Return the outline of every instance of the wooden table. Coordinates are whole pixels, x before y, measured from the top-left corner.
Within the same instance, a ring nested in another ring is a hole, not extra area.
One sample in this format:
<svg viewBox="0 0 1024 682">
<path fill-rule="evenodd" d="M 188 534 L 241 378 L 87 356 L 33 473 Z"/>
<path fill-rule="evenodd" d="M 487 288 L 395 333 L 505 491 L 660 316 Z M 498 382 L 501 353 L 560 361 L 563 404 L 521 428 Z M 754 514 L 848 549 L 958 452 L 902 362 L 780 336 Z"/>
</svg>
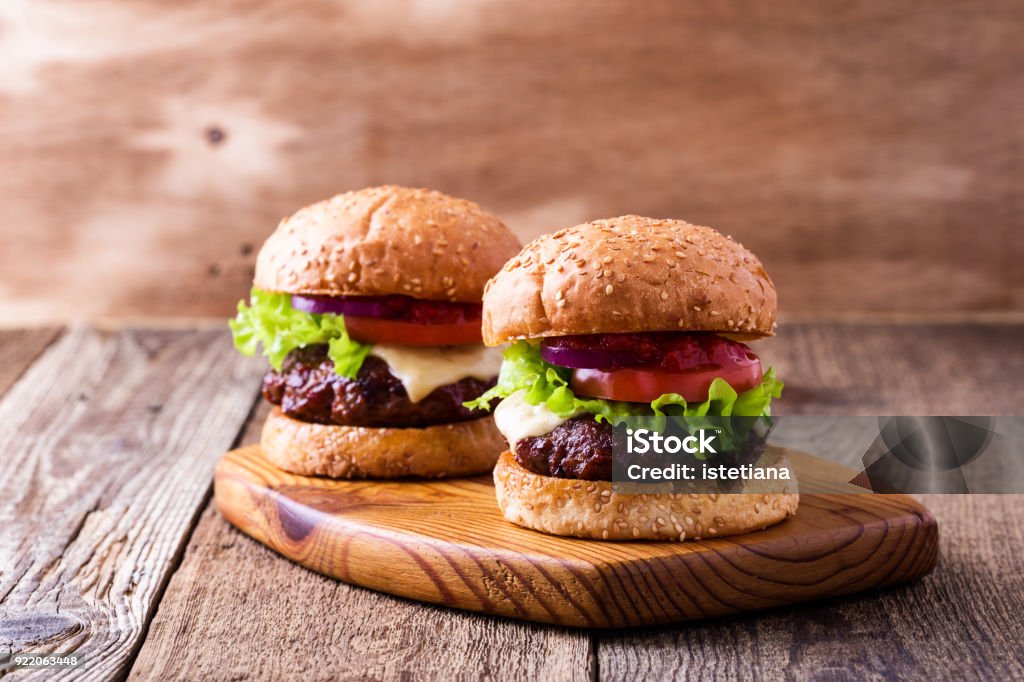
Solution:
<svg viewBox="0 0 1024 682">
<path fill-rule="evenodd" d="M 66 677 L 153 679 L 400 677 L 542 679 L 897 677 L 1024 679 L 1024 505 L 1020 496 L 924 496 L 939 520 L 943 543 L 936 573 L 916 585 L 711 622 L 629 631 L 580 631 L 484 617 L 397 599 L 326 579 L 288 562 L 231 528 L 210 505 L 213 463 L 232 445 L 255 440 L 264 410 L 256 394 L 264 363 L 236 355 L 223 326 L 185 329 L 41 329 L 0 331 L 0 648 L 19 651 L 80 653 L 88 665 Z M 1024 324 L 785 324 L 779 337 L 763 344 L 760 351 L 788 383 L 779 413 L 877 414 L 881 413 L 1014 414 L 1024 402 Z M 36 671 L 36 677 L 54 678 L 53 671 Z"/>
</svg>

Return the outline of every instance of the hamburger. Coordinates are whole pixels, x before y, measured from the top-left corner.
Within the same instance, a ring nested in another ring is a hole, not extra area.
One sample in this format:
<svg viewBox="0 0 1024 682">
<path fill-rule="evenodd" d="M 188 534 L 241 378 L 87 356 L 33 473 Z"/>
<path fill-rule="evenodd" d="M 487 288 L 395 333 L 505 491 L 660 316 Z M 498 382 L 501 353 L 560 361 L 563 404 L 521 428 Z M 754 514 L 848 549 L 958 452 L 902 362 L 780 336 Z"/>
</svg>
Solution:
<svg viewBox="0 0 1024 682">
<path fill-rule="evenodd" d="M 529 244 L 486 284 L 483 302 L 483 341 L 489 345 L 508 344 L 497 385 L 469 405 L 487 411 L 496 399 L 495 422 L 510 446 L 493 470 L 498 504 L 508 521 L 552 534 L 611 540 L 686 540 L 743 533 L 778 523 L 795 513 L 799 499 L 794 483 L 745 482 L 741 487 L 695 495 L 672 491 L 629 493 L 613 481 L 615 424 L 632 417 L 678 416 L 688 418 L 770 420 L 771 401 L 781 395 L 782 384 L 771 369 L 766 370 L 746 343 L 775 334 L 776 290 L 760 261 L 740 244 L 714 230 L 680 221 L 625 216 L 586 223 L 546 235 Z M 765 447 L 766 431 L 750 428 L 719 461 L 736 466 L 756 460 L 759 466 L 789 467 L 787 461 Z"/>
<path fill-rule="evenodd" d="M 430 190 L 386 186 L 345 193 L 306 207 L 281 222 L 259 251 L 250 299 L 239 303 L 237 316 L 230 324 L 237 350 L 250 356 L 261 348 L 271 366 L 262 383 L 262 396 L 274 405 L 261 432 L 261 449 L 266 458 L 281 469 L 300 474 L 345 478 L 442 477 L 489 472 L 505 444 L 491 417 L 463 406 L 493 388 L 502 356 L 481 341 L 481 300 L 484 284 L 521 247 L 517 239 L 500 220 L 473 203 Z"/>
</svg>

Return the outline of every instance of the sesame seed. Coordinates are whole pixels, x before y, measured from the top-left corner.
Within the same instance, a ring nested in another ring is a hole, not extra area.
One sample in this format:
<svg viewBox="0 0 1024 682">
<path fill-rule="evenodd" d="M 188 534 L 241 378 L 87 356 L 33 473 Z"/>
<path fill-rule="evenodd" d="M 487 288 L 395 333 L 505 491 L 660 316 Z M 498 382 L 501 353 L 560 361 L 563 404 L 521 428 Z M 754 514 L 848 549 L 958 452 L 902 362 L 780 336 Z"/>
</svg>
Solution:
<svg viewBox="0 0 1024 682">
<path fill-rule="evenodd" d="M 703 309 L 699 306 L 694 304 L 693 309 L 695 311 L 699 312 Z"/>
<path fill-rule="evenodd" d="M 712 310 L 710 313 L 711 316 L 718 316 L 721 314 L 717 311 Z"/>
<path fill-rule="evenodd" d="M 352 272 L 348 275 L 347 280 L 349 282 L 354 282 L 358 279 L 358 275 L 354 272 Z"/>
<path fill-rule="evenodd" d="M 613 285 L 610 284 L 605 287 L 605 291 L 606 295 L 609 295 L 613 293 L 614 289 Z"/>
<path fill-rule="evenodd" d="M 662 291 L 660 295 L 661 300 L 666 300 L 670 297 L 667 291 Z"/>
</svg>

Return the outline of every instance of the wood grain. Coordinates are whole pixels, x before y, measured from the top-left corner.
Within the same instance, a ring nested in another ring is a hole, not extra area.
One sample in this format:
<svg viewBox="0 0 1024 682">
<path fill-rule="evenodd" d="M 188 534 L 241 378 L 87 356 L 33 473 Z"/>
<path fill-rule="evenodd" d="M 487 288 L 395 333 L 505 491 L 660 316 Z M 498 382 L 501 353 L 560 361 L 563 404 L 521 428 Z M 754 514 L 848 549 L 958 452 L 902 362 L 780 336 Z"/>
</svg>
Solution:
<svg viewBox="0 0 1024 682">
<path fill-rule="evenodd" d="M 236 355 L 224 330 L 199 332 L 147 330 L 106 333 L 90 329 L 75 329 L 67 333 L 23 375 L 0 402 L 0 528 L 0 648 L 17 651 L 77 653 L 87 660 L 85 668 L 60 675 L 40 670 L 37 676 L 106 679 L 122 676 L 133 658 L 208 493 L 214 458 L 232 443 L 252 405 L 260 367 Z"/>
<path fill-rule="evenodd" d="M 917 2 L 779 0 L 767 6 L 666 0 L 589 2 L 581 0 L 450 2 L 270 0 L 257 7 L 239 0 L 130 2 L 35 0 L 0 4 L 0 145 L 0 320 L 19 321 L 103 315 L 226 315 L 248 288 L 256 250 L 281 216 L 338 191 L 383 182 L 426 185 L 471 198 L 503 216 L 523 237 L 596 217 L 629 213 L 685 218 L 733 233 L 764 259 L 787 312 L 1024 310 L 1024 231 L 1020 195 L 1024 54 L 1018 46 L 1024 7 L 1014 0 Z"/>
<path fill-rule="evenodd" d="M 56 339 L 60 332 L 58 328 L 36 328 L 32 329 L 22 329 L 0 330 L 0 397 L 4 394 L 15 382 L 32 362 Z"/>
<path fill-rule="evenodd" d="M 467 614 L 413 602 L 353 586 L 315 574 L 269 550 L 226 523 L 211 501 L 202 515 L 178 571 L 173 576 L 130 675 L 131 680 L 174 678 L 182 668 L 192 671 L 196 678 L 241 677 L 268 679 L 509 679 L 592 680 L 597 662 L 589 636 L 581 631 Z M 242 442 L 256 442 L 268 409 L 265 405 L 252 416 Z"/>
<path fill-rule="evenodd" d="M 933 495 L 923 500 L 936 516 L 942 531 L 942 555 L 934 573 L 916 585 L 896 587 L 877 593 L 782 608 L 755 618 L 735 617 L 691 627 L 650 629 L 642 632 L 601 633 L 595 638 L 601 679 L 611 680 L 660 679 L 884 679 L 943 680 L 1022 679 L 1024 663 L 1019 647 L 1024 609 L 1024 558 L 1019 550 L 1024 542 L 1024 495 Z"/>
<path fill-rule="evenodd" d="M 279 471 L 253 446 L 229 452 L 217 465 L 214 494 L 221 514 L 247 534 L 307 568 L 355 584 L 426 602 L 513 618 L 580 627 L 640 626 L 705 618 L 865 590 L 920 578 L 933 568 L 938 552 L 937 531 L 932 515 L 907 496 L 845 495 L 803 495 L 797 516 L 759 533 L 689 543 L 603 542 L 548 536 L 507 523 L 496 506 L 491 476 L 445 481 L 354 482 L 302 477 Z M 791 454 L 798 480 L 814 483 L 796 453 Z"/>
<path fill-rule="evenodd" d="M 894 324 L 861 320 L 847 323 L 812 323 L 783 325 L 775 338 L 754 345 L 766 365 L 775 366 L 785 385 L 783 399 L 772 405 L 777 414 L 846 415 L 1018 415 L 1024 402 L 1024 324 L 969 324 L 958 323 Z"/>
</svg>

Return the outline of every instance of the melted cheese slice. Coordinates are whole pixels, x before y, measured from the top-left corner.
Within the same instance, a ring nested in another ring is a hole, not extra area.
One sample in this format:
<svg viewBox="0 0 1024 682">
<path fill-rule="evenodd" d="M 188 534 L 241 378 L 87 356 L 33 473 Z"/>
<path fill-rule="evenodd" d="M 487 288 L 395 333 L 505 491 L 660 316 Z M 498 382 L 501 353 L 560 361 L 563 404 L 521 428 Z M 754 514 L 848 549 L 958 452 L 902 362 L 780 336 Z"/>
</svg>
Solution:
<svg viewBox="0 0 1024 682">
<path fill-rule="evenodd" d="M 542 403 L 538 405 L 531 405 L 525 401 L 526 390 L 519 390 L 505 398 L 495 409 L 494 414 L 495 423 L 498 429 L 513 448 L 517 442 L 525 438 L 541 436 L 550 432 L 572 417 L 562 418 L 551 411 Z"/>
<path fill-rule="evenodd" d="M 497 375 L 502 361 L 501 351 L 496 348 L 488 348 L 482 345 L 435 347 L 395 346 L 379 344 L 373 346 L 370 354 L 383 360 L 388 364 L 390 373 L 401 381 L 411 402 L 419 402 L 437 388 L 469 377 L 488 381 Z"/>
</svg>

